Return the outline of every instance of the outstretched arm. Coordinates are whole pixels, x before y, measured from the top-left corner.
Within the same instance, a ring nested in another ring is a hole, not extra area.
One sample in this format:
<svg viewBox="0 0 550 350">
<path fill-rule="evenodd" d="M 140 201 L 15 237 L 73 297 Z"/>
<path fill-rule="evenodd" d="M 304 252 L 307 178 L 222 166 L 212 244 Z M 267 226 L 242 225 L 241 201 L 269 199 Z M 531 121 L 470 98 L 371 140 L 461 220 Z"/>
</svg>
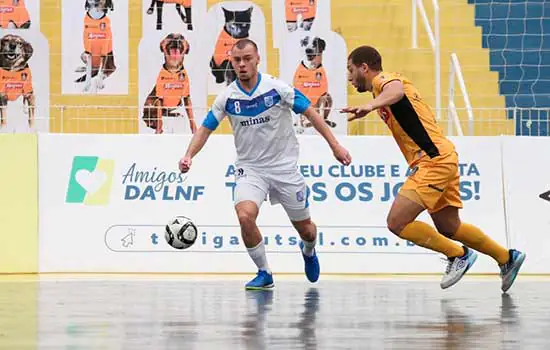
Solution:
<svg viewBox="0 0 550 350">
<path fill-rule="evenodd" d="M 339 144 L 331 130 L 329 129 L 324 120 L 315 110 L 311 105 L 311 101 L 298 90 L 286 84 L 282 88 L 283 94 L 286 104 L 291 107 L 294 113 L 304 115 L 327 142 L 332 150 L 335 157 L 338 161 L 345 165 L 351 164 L 351 157 L 347 150 Z"/>
<path fill-rule="evenodd" d="M 404 94 L 404 87 L 402 82 L 398 80 L 395 80 L 388 83 L 384 86 L 380 95 L 375 98 L 370 104 L 373 111 L 381 107 L 384 107 L 392 105 L 398 102 L 403 98 Z"/>
<path fill-rule="evenodd" d="M 180 160 L 179 164 L 179 168 L 182 173 L 185 173 L 189 171 L 192 163 L 192 158 L 203 148 L 211 134 L 213 130 L 211 130 L 205 126 L 201 126 L 198 130 L 193 136 L 184 157 Z"/>
<path fill-rule="evenodd" d="M 218 96 L 214 102 L 212 107 L 203 122 L 201 127 L 194 133 L 184 157 L 180 160 L 179 165 L 180 171 L 184 173 L 188 172 L 191 165 L 192 159 L 203 147 L 212 133 L 216 129 L 223 118 L 225 117 L 224 100 L 223 96 Z"/>
<path fill-rule="evenodd" d="M 323 119 L 317 112 L 314 108 L 310 106 L 302 113 L 310 122 L 312 125 L 327 142 L 333 150 L 338 144 L 338 142 L 334 135 L 327 125 Z"/>
<path fill-rule="evenodd" d="M 193 158 L 204 146 L 213 131 L 207 128 L 208 127 L 201 126 L 193 137 L 188 147 L 188 149 L 185 155 L 187 157 Z"/>
<path fill-rule="evenodd" d="M 347 107 L 341 110 L 342 113 L 348 113 L 353 114 L 347 119 L 350 121 L 366 116 L 370 112 L 379 108 L 392 105 L 398 102 L 403 98 L 404 94 L 404 87 L 402 82 L 398 80 L 394 80 L 386 84 L 383 88 L 381 93 L 372 101 L 368 104 L 358 107 Z"/>
<path fill-rule="evenodd" d="M 310 106 L 302 113 L 311 123 L 313 126 L 321 135 L 327 142 L 332 150 L 336 159 L 345 165 L 349 165 L 351 162 L 351 157 L 349 153 L 345 148 L 341 146 L 336 138 L 325 122 L 323 118 L 317 113 L 315 109 Z"/>
</svg>

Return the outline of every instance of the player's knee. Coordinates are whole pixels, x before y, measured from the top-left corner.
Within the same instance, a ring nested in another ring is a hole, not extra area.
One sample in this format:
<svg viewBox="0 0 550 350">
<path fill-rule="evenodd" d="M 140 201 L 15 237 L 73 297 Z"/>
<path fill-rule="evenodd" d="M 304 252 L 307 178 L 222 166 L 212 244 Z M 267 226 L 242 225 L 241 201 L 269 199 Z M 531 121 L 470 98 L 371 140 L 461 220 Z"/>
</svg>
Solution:
<svg viewBox="0 0 550 350">
<path fill-rule="evenodd" d="M 389 231 L 398 236 L 399 236 L 402 231 L 404 228 L 408 223 L 406 223 L 401 220 L 396 216 L 390 214 L 387 218 L 387 227 Z"/>
<path fill-rule="evenodd" d="M 241 210 L 237 210 L 237 216 L 241 227 L 249 227 L 255 225 L 256 217 L 253 211 L 245 209 L 239 209 Z"/>
</svg>

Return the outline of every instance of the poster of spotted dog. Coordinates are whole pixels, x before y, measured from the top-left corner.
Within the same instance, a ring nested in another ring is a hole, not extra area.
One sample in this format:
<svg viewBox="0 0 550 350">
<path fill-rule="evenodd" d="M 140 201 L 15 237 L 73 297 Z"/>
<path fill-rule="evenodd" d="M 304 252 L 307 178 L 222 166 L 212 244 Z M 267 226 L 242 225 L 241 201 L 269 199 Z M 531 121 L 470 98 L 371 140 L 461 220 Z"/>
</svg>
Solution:
<svg viewBox="0 0 550 350">
<path fill-rule="evenodd" d="M 128 53 L 129 30 L 128 15 L 128 0 L 84 0 L 84 2 L 71 0 L 62 0 L 62 48 L 61 52 L 62 66 L 62 94 L 91 95 L 128 95 L 129 66 Z"/>
<path fill-rule="evenodd" d="M 331 0 L 272 0 L 271 4 L 272 12 L 273 42 L 275 48 L 281 48 L 284 44 L 289 34 L 300 32 L 305 35 L 312 31 L 327 31 L 331 29 Z"/>
<path fill-rule="evenodd" d="M 347 49 L 345 41 L 339 34 L 328 31 L 311 31 L 307 33 L 296 32 L 288 36 L 283 46 L 279 51 L 280 73 L 281 79 L 294 87 L 304 94 L 334 133 L 339 134 L 347 134 L 347 115 L 340 113 L 339 109 L 347 105 Z M 298 134 L 311 135 L 317 134 L 311 123 L 302 115 L 296 114 L 294 118 L 295 129 Z"/>
<path fill-rule="evenodd" d="M 0 31 L 0 133 L 11 133 L 44 132 L 49 130 L 49 82 L 50 78 L 49 69 L 49 47 L 47 39 L 39 32 L 35 30 L 27 30 L 11 29 Z"/>
<path fill-rule="evenodd" d="M 39 134 L 40 272 L 252 272 L 233 203 L 236 176 L 244 176 L 234 167 L 235 151 L 232 137 L 228 135 L 212 135 L 201 153 L 194 158 L 191 172 L 183 174 L 177 169 L 183 146 L 189 143 L 191 135 L 99 135 Z M 399 238 L 387 229 L 386 217 L 393 201 L 410 172 L 392 137 L 365 137 L 341 136 L 341 141 L 355 158 L 353 164 L 346 167 L 336 162 L 322 137 L 300 136 L 300 156 L 298 167 L 310 190 L 295 193 L 301 203 L 308 206 L 319 231 L 319 253 L 321 258 L 334 263 L 324 265 L 324 272 L 344 273 L 365 272 L 392 273 L 398 272 L 441 273 L 440 256 Z M 465 222 L 473 222 L 499 243 L 506 243 L 499 139 L 490 137 L 454 138 L 460 154 L 460 194 L 465 207 L 461 212 Z M 281 272 L 302 273 L 297 234 L 282 207 L 267 201 L 262 204 L 258 221 L 273 268 Z M 165 225 L 178 214 L 192 219 L 199 231 L 198 239 L 192 247 L 183 252 L 168 245 L 164 236 Z M 474 268 L 478 272 L 495 272 L 498 268 L 490 257 L 480 256 Z M 427 214 L 422 214 L 420 220 L 432 222 Z M 415 264 L 408 264 L 411 255 L 415 255 Z"/>
<path fill-rule="evenodd" d="M 261 59 L 260 60 L 259 68 L 260 72 L 267 72 L 266 35 L 266 25 L 264 15 L 260 7 L 249 1 L 238 1 L 234 2 L 222 2 L 217 4 L 209 9 L 206 22 L 206 31 L 202 32 L 203 38 L 202 42 L 208 49 L 208 55 L 205 59 L 209 62 L 208 83 L 208 94 L 213 95 L 217 94 L 236 79 L 236 74 L 230 62 L 230 51 L 233 45 L 240 39 L 248 38 L 254 41 L 258 46 Z"/>
<path fill-rule="evenodd" d="M 207 109 L 207 86 L 205 77 L 208 72 L 208 61 L 204 61 L 204 48 L 198 35 L 178 32 L 152 32 L 141 40 L 139 47 L 139 97 L 140 111 L 138 115 L 139 121 L 139 132 L 153 134 L 193 134 L 201 124 Z"/>
</svg>

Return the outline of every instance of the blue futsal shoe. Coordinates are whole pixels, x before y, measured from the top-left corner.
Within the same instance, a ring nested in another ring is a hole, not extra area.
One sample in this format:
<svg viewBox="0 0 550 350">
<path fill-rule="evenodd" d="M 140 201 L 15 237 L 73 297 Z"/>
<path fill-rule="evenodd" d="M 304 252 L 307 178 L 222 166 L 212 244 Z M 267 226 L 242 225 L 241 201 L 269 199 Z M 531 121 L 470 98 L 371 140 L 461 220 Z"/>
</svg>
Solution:
<svg viewBox="0 0 550 350">
<path fill-rule="evenodd" d="M 264 270 L 259 270 L 256 276 L 256 277 L 246 284 L 245 289 L 250 290 L 260 290 L 271 289 L 274 287 L 274 283 L 273 279 L 272 274 Z"/>
<path fill-rule="evenodd" d="M 525 253 L 512 249 L 508 251 L 510 258 L 508 262 L 500 266 L 501 271 L 500 275 L 502 279 L 502 284 L 501 288 L 503 292 L 505 292 L 510 289 L 515 280 L 522 265 L 526 257 Z"/>
<path fill-rule="evenodd" d="M 304 247 L 304 243 L 300 242 L 299 246 L 304 260 L 305 266 L 305 273 L 307 277 L 310 282 L 315 282 L 319 279 L 320 271 L 320 266 L 318 258 L 316 254 L 315 248 L 311 257 L 306 256 L 303 251 Z"/>
</svg>

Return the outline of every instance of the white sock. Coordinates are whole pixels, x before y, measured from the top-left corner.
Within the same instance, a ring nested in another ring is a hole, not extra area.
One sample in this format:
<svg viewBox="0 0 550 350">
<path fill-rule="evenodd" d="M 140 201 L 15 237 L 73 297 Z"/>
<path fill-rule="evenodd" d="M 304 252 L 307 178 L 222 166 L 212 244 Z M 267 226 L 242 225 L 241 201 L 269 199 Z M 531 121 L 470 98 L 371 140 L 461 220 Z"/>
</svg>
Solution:
<svg viewBox="0 0 550 350">
<path fill-rule="evenodd" d="M 302 241 L 304 244 L 303 252 L 306 256 L 310 257 L 314 254 L 313 253 L 316 243 L 317 239 L 314 239 L 316 240 L 310 242 L 308 241 L 302 240 Z"/>
<path fill-rule="evenodd" d="M 248 253 L 258 268 L 259 270 L 263 270 L 266 271 L 271 274 L 271 270 L 269 268 L 265 251 L 265 248 L 263 240 L 255 247 L 251 248 L 247 248 Z"/>
</svg>

